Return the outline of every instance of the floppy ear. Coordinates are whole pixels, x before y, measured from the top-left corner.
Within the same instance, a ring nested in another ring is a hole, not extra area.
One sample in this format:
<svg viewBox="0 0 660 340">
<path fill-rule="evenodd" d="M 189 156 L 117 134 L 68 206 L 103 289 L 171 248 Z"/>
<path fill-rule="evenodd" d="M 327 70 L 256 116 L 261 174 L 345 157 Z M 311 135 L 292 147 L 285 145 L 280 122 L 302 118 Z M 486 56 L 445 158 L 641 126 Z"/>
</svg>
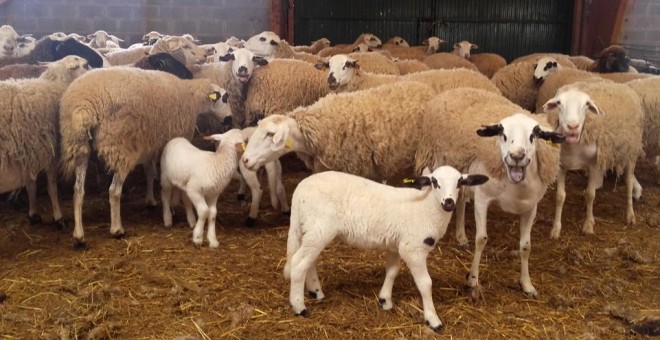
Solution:
<svg viewBox="0 0 660 340">
<path fill-rule="evenodd" d="M 219 60 L 223 62 L 227 62 L 233 60 L 235 60 L 235 56 L 231 53 L 228 53 L 224 55 L 220 57 L 219 56 Z"/>
<path fill-rule="evenodd" d="M 252 60 L 256 65 L 260 66 L 264 66 L 268 64 L 268 62 L 265 58 L 258 56 L 253 56 Z"/>
<path fill-rule="evenodd" d="M 414 188 L 420 191 L 423 187 L 432 185 L 432 181 L 430 177 L 424 176 L 420 176 L 422 177 L 417 177 L 412 179 L 408 178 L 403 180 L 404 185 L 408 187 Z"/>
<path fill-rule="evenodd" d="M 472 44 L 470 49 L 472 50 L 480 48 L 477 46 L 479 45 L 474 44 Z"/>
<path fill-rule="evenodd" d="M 320 60 L 314 65 L 316 69 L 322 70 L 329 67 L 329 59 L 325 58 Z"/>
<path fill-rule="evenodd" d="M 535 126 L 533 131 L 534 135 L 538 137 L 539 138 L 550 141 L 554 144 L 558 144 L 564 142 L 565 140 L 565 136 L 561 134 L 554 132 L 550 131 L 546 131 L 542 130 L 538 125 L 536 126 Z"/>
<path fill-rule="evenodd" d="M 273 135 L 273 144 L 271 147 L 272 150 L 275 151 L 282 149 L 286 146 L 286 141 L 288 138 L 288 127 L 282 125 L 278 127 L 278 131 Z"/>
<path fill-rule="evenodd" d="M 220 142 L 223 136 L 222 134 L 215 134 L 208 136 L 204 136 L 203 139 L 209 141 L 216 141 Z"/>
<path fill-rule="evenodd" d="M 599 115 L 603 115 L 606 113 L 604 112 L 598 108 L 592 100 L 588 100 L 586 104 L 589 111 L 590 111 L 595 114 Z"/>
<path fill-rule="evenodd" d="M 461 47 L 460 46 L 458 43 L 456 43 L 453 45 L 453 49 L 457 49 Z"/>
<path fill-rule="evenodd" d="M 482 126 L 482 128 L 477 130 L 477 134 L 482 137 L 488 137 L 500 135 L 503 131 L 503 126 L 500 124 L 494 124 L 496 125 Z"/>
<path fill-rule="evenodd" d="M 466 186 L 471 186 L 480 185 L 488 181 L 489 177 L 479 174 L 473 174 L 469 175 L 464 175 L 458 180 L 457 187 Z"/>
<path fill-rule="evenodd" d="M 560 100 L 556 98 L 552 98 L 543 105 L 543 110 L 544 112 L 548 112 L 554 110 L 558 108 L 560 104 Z"/>
</svg>

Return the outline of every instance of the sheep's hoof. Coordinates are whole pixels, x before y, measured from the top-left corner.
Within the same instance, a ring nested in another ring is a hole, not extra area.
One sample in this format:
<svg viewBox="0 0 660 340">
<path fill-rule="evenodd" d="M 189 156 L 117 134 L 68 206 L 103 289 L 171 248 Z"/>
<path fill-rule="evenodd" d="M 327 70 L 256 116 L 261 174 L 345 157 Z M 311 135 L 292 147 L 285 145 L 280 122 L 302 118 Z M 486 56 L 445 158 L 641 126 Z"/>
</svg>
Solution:
<svg viewBox="0 0 660 340">
<path fill-rule="evenodd" d="M 636 203 L 644 202 L 645 201 L 645 197 L 642 195 L 638 196 L 640 197 L 634 197 L 633 195 L 633 201 Z"/>
<path fill-rule="evenodd" d="M 74 246 L 73 244 L 74 250 L 78 251 L 86 249 L 86 243 L 84 240 L 80 240 L 76 239 L 74 241 Z"/>
<path fill-rule="evenodd" d="M 254 227 L 257 219 L 249 217 L 246 219 L 245 226 L 248 227 Z"/>
<path fill-rule="evenodd" d="M 470 251 L 470 246 L 469 242 L 468 242 L 461 244 L 459 242 L 459 247 L 466 251 Z"/>
<path fill-rule="evenodd" d="M 291 215 L 291 211 L 289 209 L 288 211 L 282 212 L 282 214 L 288 217 L 292 216 Z"/>
<path fill-rule="evenodd" d="M 382 309 L 385 310 L 391 310 L 393 306 L 391 302 L 384 298 L 378 298 L 379 303 Z"/>
<path fill-rule="evenodd" d="M 429 321 L 427 320 L 426 319 L 426 323 L 434 332 L 438 332 L 439 333 L 444 331 L 444 327 L 442 323 L 434 327 L 430 325 Z"/>
<path fill-rule="evenodd" d="M 58 230 L 62 230 L 66 228 L 67 226 L 66 220 L 60 219 L 53 222 Z"/>
<path fill-rule="evenodd" d="M 246 196 L 244 195 L 246 194 L 238 194 L 237 197 L 237 201 L 245 201 Z"/>
<path fill-rule="evenodd" d="M 39 224 L 43 221 L 42 220 L 41 216 L 38 214 L 31 215 L 33 216 L 28 215 L 28 220 L 30 225 L 34 225 Z"/>
<path fill-rule="evenodd" d="M 157 204 L 146 203 L 148 204 L 145 207 L 146 210 L 151 211 L 155 210 L 157 206 Z"/>
<path fill-rule="evenodd" d="M 314 291 L 308 291 L 309 297 L 312 299 L 317 299 L 317 293 Z"/>
<path fill-rule="evenodd" d="M 118 239 L 122 239 L 125 235 L 125 231 L 122 230 L 116 233 L 112 233 L 113 238 Z"/>
<path fill-rule="evenodd" d="M 308 310 L 307 309 L 303 309 L 301 312 L 296 314 L 297 316 L 301 316 L 306 318 L 310 317 L 310 314 Z"/>
<path fill-rule="evenodd" d="M 381 306 L 382 308 L 385 305 L 386 301 L 386 299 L 382 298 L 378 298 L 379 303 Z"/>
<path fill-rule="evenodd" d="M 465 289 L 469 299 L 471 303 L 476 304 L 478 304 L 480 300 L 481 294 L 480 287 L 478 286 L 471 286 L 467 285 Z"/>
</svg>

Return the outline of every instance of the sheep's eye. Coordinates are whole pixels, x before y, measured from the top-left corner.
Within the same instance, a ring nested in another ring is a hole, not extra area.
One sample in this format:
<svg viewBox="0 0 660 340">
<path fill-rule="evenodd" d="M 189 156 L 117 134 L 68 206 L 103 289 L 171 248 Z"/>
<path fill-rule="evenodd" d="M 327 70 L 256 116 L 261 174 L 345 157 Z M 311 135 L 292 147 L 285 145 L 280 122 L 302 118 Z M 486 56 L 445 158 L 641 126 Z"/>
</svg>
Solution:
<svg viewBox="0 0 660 340">
<path fill-rule="evenodd" d="M 260 37 L 259 40 L 262 41 L 266 41 L 266 38 L 264 37 Z"/>
<path fill-rule="evenodd" d="M 270 138 L 274 137 L 274 132 L 267 132 L 266 137 L 272 137 Z"/>
<path fill-rule="evenodd" d="M 504 141 L 505 141 L 506 143 L 507 139 L 506 135 L 503 134 L 501 135 Z"/>
</svg>

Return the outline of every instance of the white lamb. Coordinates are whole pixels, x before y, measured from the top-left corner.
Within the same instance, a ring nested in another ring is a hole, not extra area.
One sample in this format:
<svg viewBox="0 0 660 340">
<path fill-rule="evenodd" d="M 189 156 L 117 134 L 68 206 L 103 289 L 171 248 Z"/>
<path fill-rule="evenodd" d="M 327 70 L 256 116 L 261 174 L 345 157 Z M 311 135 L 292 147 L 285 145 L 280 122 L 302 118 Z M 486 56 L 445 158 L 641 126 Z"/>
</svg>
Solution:
<svg viewBox="0 0 660 340">
<path fill-rule="evenodd" d="M 207 237 L 210 248 L 217 248 L 219 244 L 216 236 L 215 223 L 217 210 L 216 205 L 219 197 L 231 180 L 238 167 L 236 144 L 243 144 L 245 139 L 241 130 L 234 129 L 222 134 L 218 134 L 206 137 L 220 142 L 215 153 L 198 149 L 185 138 L 174 138 L 166 144 L 161 157 L 161 179 L 163 214 L 164 225 L 169 228 L 172 224 L 172 214 L 170 207 L 173 191 L 178 189 L 186 193 L 182 195 L 188 222 L 193 229 L 193 243 L 199 247 L 203 241 L 202 237 L 205 223 L 207 224 Z M 194 205 L 199 219 L 196 222 L 191 206 Z"/>
<path fill-rule="evenodd" d="M 287 245 L 287 260 L 284 270 L 284 277 L 291 280 L 290 301 L 295 314 L 306 317 L 310 316 L 303 301 L 305 285 L 312 298 L 319 300 L 324 298 L 316 268 L 316 260 L 325 247 L 337 237 L 356 247 L 387 250 L 385 280 L 378 296 L 383 310 L 392 309 L 392 288 L 403 259 L 408 267 L 421 294 L 426 323 L 435 331 L 442 331 L 443 325 L 436 312 L 432 298 L 431 281 L 426 264 L 426 258 L 437 242 L 445 233 L 461 187 L 465 185 L 477 185 L 487 181 L 488 177 L 480 175 L 464 175 L 453 168 L 444 165 L 428 175 L 412 180 L 421 190 L 388 186 L 361 177 L 340 172 L 329 171 L 310 176 L 299 183 L 293 195 L 291 221 Z"/>
</svg>

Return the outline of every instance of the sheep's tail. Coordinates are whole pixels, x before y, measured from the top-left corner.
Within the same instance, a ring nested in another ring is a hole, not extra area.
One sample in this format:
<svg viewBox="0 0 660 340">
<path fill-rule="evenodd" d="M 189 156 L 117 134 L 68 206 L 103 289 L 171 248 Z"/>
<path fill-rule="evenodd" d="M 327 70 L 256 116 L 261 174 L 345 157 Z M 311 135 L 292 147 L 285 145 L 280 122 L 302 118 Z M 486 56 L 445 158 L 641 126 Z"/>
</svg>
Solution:
<svg viewBox="0 0 660 340">
<path fill-rule="evenodd" d="M 99 124 L 99 121 L 95 111 L 83 105 L 73 105 L 69 107 L 62 105 L 60 115 L 61 149 L 60 166 L 62 173 L 65 178 L 70 179 L 73 175 L 77 166 L 86 162 L 89 158 L 91 150 L 91 143 L 93 142 L 94 130 Z"/>
<path fill-rule="evenodd" d="M 302 241 L 302 234 L 300 228 L 300 222 L 298 210 L 298 204 L 292 203 L 290 221 L 290 225 L 288 237 L 287 242 L 287 256 L 286 263 L 284 267 L 283 273 L 286 280 L 290 280 L 291 268 L 291 263 L 293 255 L 297 252 L 301 245 Z"/>
</svg>

